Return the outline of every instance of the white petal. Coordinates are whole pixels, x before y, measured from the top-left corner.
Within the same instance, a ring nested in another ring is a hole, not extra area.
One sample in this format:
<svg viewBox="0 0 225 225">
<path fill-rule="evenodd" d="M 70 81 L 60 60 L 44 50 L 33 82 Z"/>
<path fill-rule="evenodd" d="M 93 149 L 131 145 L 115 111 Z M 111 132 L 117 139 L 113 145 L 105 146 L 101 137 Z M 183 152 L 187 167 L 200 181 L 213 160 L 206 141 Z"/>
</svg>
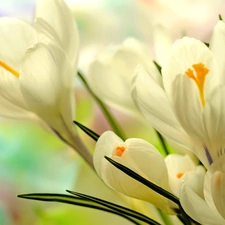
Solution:
<svg viewBox="0 0 225 225">
<path fill-rule="evenodd" d="M 125 145 L 127 149 L 121 157 L 121 158 L 125 160 L 126 153 L 132 161 L 137 165 L 140 170 L 147 178 L 163 188 L 167 190 L 169 190 L 168 179 L 168 174 L 166 165 L 162 156 L 159 152 L 158 150 L 157 150 L 150 144 L 148 142 L 141 139 L 134 138 L 130 138 L 125 141 Z"/>
<path fill-rule="evenodd" d="M 96 144 L 95 150 L 93 158 L 95 168 L 99 176 L 102 177 L 102 164 L 105 162 L 104 157 L 105 156 L 109 156 L 111 157 L 114 147 L 123 143 L 123 140 L 116 135 L 111 131 L 106 131 L 100 136 Z"/>
<path fill-rule="evenodd" d="M 168 100 L 165 92 L 151 76 L 151 75 L 147 73 L 143 67 L 139 66 L 136 71 L 136 73 L 133 79 L 132 94 L 133 99 L 136 104 L 145 117 L 155 129 L 162 133 L 165 137 L 174 141 L 181 145 L 190 148 L 190 143 L 188 137 L 183 130 L 175 117 Z"/>
<path fill-rule="evenodd" d="M 224 42 L 225 36 L 225 24 L 224 22 L 220 20 L 215 27 L 210 41 L 210 48 L 214 54 L 214 57 L 215 55 L 218 70 L 218 74 L 220 81 L 220 83 L 224 84 L 225 82 L 225 76 L 224 78 L 225 70 L 225 58 L 223 53 L 225 50 L 225 40 Z"/>
<path fill-rule="evenodd" d="M 148 46 L 143 44 L 143 43 L 133 38 L 129 38 L 125 40 L 121 46 L 119 46 L 113 57 L 113 64 L 115 64 L 115 66 L 120 66 L 122 61 L 124 66 L 123 71 L 127 70 L 127 77 L 131 77 L 137 65 L 141 64 L 151 75 L 156 82 L 161 86 L 163 86 L 162 83 L 162 78 L 157 68 L 153 62 L 152 57 L 150 54 L 150 50 Z"/>
<path fill-rule="evenodd" d="M 195 163 L 194 163 L 188 155 L 182 156 L 184 155 L 170 154 L 165 158 L 165 162 L 168 170 L 169 180 L 169 182 L 171 189 L 175 195 L 179 196 L 180 181 L 181 177 L 185 175 L 185 173 L 190 172 L 188 171 L 193 171 L 196 167 Z"/>
<path fill-rule="evenodd" d="M 186 185 L 199 196 L 199 197 L 204 198 L 203 188 L 204 184 L 204 180 L 206 172 L 205 168 L 203 166 L 199 165 L 200 166 L 196 166 L 194 170 L 187 171 L 184 175 L 184 176 L 181 177 L 180 182 L 180 186 L 184 181 Z M 179 194 L 180 196 L 180 193 Z"/>
<path fill-rule="evenodd" d="M 166 53 L 171 46 L 173 42 L 172 43 L 172 38 L 170 33 L 163 27 L 159 25 L 156 25 L 154 28 L 153 35 L 154 51 L 155 49 L 156 61 L 161 65 L 165 64 L 164 63 L 164 60 Z"/>
<path fill-rule="evenodd" d="M 23 95 L 22 95 L 20 90 L 19 81 L 18 77 L 17 77 L 8 71 L 4 68 L 0 66 L 0 94 L 2 98 L 3 98 L 12 104 L 13 104 L 23 109 L 28 109 L 28 108 L 25 101 L 24 100 Z"/>
<path fill-rule="evenodd" d="M 204 125 L 208 135 L 207 139 L 210 142 L 207 147 L 209 152 L 213 162 L 214 161 L 221 155 L 224 154 L 225 142 L 225 135 L 224 137 L 225 129 L 225 117 L 224 119 L 225 111 L 224 97 L 225 95 L 225 86 L 219 86 L 213 92 L 205 106 L 205 108 L 203 114 L 203 119 Z"/>
<path fill-rule="evenodd" d="M 137 198 L 142 200 L 147 201 L 153 204 L 169 214 L 175 214 L 175 213 L 172 209 L 172 208 L 176 209 L 176 205 L 165 198 L 161 196 L 144 185 L 130 177 L 121 171 L 116 168 L 112 165 L 109 165 L 109 162 L 105 162 L 108 164 L 103 165 L 102 170 L 102 178 L 106 184 L 107 184 L 114 189 L 121 192 L 122 193 L 131 197 Z M 131 169 L 137 172 L 136 170 L 129 165 L 129 166 L 127 164 L 122 158 L 118 157 L 117 158 L 113 158 L 114 160 L 123 165 L 128 166 Z"/>
<path fill-rule="evenodd" d="M 185 37 L 177 41 L 174 44 L 170 49 L 163 65 L 162 70 L 163 81 L 165 89 L 170 99 L 175 89 L 172 84 L 176 78 L 177 74 L 185 74 L 188 68 L 192 69 L 192 65 L 200 63 L 204 64 L 209 70 L 209 72 L 206 76 L 205 87 L 204 89 L 205 93 L 205 98 L 207 98 L 208 94 L 219 84 L 215 81 L 217 80 L 215 76 L 216 74 L 216 66 L 215 59 L 212 53 L 206 45 L 200 41 L 192 38 Z M 197 87 L 196 83 L 191 79 L 187 77 L 193 84 Z M 186 96 L 188 96 L 190 91 L 185 93 Z"/>
<path fill-rule="evenodd" d="M 58 36 L 63 46 L 64 47 L 62 47 L 68 56 L 71 61 L 72 65 L 76 64 L 78 52 L 78 35 L 75 20 L 70 10 L 66 4 L 65 1 L 61 0 L 39 0 L 37 4 L 36 13 L 35 17 L 37 18 L 41 18 L 44 20 L 54 29 Z"/>
<path fill-rule="evenodd" d="M 160 74 L 158 70 L 152 61 L 147 46 L 136 40 L 131 38 L 125 40 L 122 44 L 118 46 L 114 49 L 108 49 L 100 55 L 97 60 L 91 63 L 88 70 L 87 77 L 88 82 L 93 90 L 99 98 L 111 105 L 116 106 L 125 110 L 136 111 L 136 108 L 131 98 L 130 93 L 130 80 L 132 76 L 137 65 L 140 64 L 144 65 L 146 69 L 150 72 L 155 80 L 162 86 L 162 79 Z"/>
<path fill-rule="evenodd" d="M 207 132 L 204 125 L 202 118 L 202 113 L 203 109 L 200 100 L 196 96 L 198 95 L 198 91 L 194 83 L 185 75 L 178 75 L 170 87 L 177 91 L 172 93 L 171 94 L 171 102 L 174 108 L 174 112 L 176 115 L 180 123 L 195 144 L 194 148 L 192 149 L 199 158 L 204 164 L 206 166 L 210 165 L 208 160 L 204 149 L 209 145 L 209 141 Z"/>
<path fill-rule="evenodd" d="M 208 170 L 205 177 L 204 186 L 204 196 L 206 201 L 211 208 L 213 212 L 219 216 L 220 217 L 222 217 L 218 211 L 218 210 L 215 204 L 213 192 L 212 182 L 212 178 L 213 174 L 218 171 L 225 172 L 225 165 L 224 161 L 225 159 L 225 155 L 221 155 L 216 161 L 212 163 L 208 169 Z"/>
<path fill-rule="evenodd" d="M 72 92 L 71 83 L 73 72 L 65 54 L 57 47 L 53 45 L 46 46 L 42 44 L 37 44 L 34 48 L 30 49 L 26 54 L 24 58 L 21 71 L 21 75 L 19 79 L 23 96 L 32 111 L 36 113 L 48 123 L 54 127 L 53 121 L 58 119 L 62 117 L 65 122 L 71 125 L 72 121 L 73 113 L 73 106 L 71 105 L 73 101 L 73 97 Z"/>
<path fill-rule="evenodd" d="M 225 185 L 225 173 L 224 173 L 220 171 L 216 171 L 212 176 L 211 183 L 212 196 L 214 201 L 214 203 L 218 211 L 225 220 L 225 195 L 224 191 Z"/>
<path fill-rule="evenodd" d="M 98 60 L 94 60 L 89 66 L 87 73 L 87 80 L 91 88 L 98 97 L 104 102 L 108 104 L 118 108 L 124 110 L 132 111 L 135 110 L 135 106 L 131 98 L 130 93 L 129 86 L 129 82 L 122 74 L 124 71 L 117 67 L 112 66 L 110 65 L 106 65 L 102 62 Z"/>
<path fill-rule="evenodd" d="M 43 43 L 47 45 L 47 44 L 51 44 L 52 42 L 59 46 L 59 47 L 63 48 L 63 45 L 58 35 L 52 27 L 44 20 L 40 18 L 36 18 L 34 26 L 37 34 L 38 42 Z"/>
<path fill-rule="evenodd" d="M 19 67 L 23 57 L 28 47 L 29 47 L 33 46 L 36 42 L 36 37 L 35 30 L 27 23 L 21 20 L 14 18 L 9 18 L 3 17 L 1 18 L 0 19 L 0 50 L 1 48 L 0 55 L 0 61 L 2 61 L 9 65 L 11 67 L 18 71 L 19 71 Z"/>
<path fill-rule="evenodd" d="M 225 221 L 215 215 L 210 208 L 202 198 L 200 197 L 184 183 L 182 186 L 181 190 L 180 197 L 181 204 L 187 214 L 192 218 L 201 224 L 214 225 L 223 225 Z"/>
<path fill-rule="evenodd" d="M 28 119 L 30 117 L 34 116 L 32 113 L 24 109 L 9 101 L 5 98 L 2 96 L 0 96 L 0 115 L 4 117 L 6 117 L 18 119 Z"/>
</svg>

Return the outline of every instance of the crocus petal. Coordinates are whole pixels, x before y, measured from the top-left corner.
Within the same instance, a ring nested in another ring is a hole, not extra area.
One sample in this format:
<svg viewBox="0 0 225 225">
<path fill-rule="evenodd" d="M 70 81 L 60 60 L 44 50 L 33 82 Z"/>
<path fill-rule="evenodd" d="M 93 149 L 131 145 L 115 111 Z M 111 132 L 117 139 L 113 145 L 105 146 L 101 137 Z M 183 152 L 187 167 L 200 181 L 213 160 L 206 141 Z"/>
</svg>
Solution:
<svg viewBox="0 0 225 225">
<path fill-rule="evenodd" d="M 224 43 L 225 35 L 225 24 L 224 22 L 220 20 L 215 27 L 210 41 L 210 48 L 212 52 L 213 52 L 216 59 L 217 66 L 218 70 L 218 74 L 217 75 L 219 78 L 220 83 L 225 83 L 225 76 L 224 78 L 225 70 L 225 60 L 223 52 L 225 51 L 225 41 Z"/>
<path fill-rule="evenodd" d="M 189 69 L 194 69 L 191 67 L 195 64 L 201 63 L 205 65 L 205 66 L 209 71 L 206 77 L 204 92 L 206 100 L 209 93 L 210 94 L 213 89 L 218 85 L 217 79 L 215 78 L 216 70 L 216 65 L 214 56 L 210 50 L 205 44 L 198 40 L 191 38 L 185 37 L 181 39 L 176 41 L 173 46 L 169 50 L 165 60 L 164 65 L 162 65 L 162 73 L 164 86 L 170 100 L 173 92 L 174 94 L 174 88 L 172 84 L 176 78 L 178 74 L 184 74 Z M 186 75 L 189 80 L 197 87 L 196 83 L 190 78 Z M 184 94 L 188 97 L 190 91 Z M 196 91 L 196 98 L 199 98 L 199 95 Z"/>
<path fill-rule="evenodd" d="M 172 38 L 169 32 L 163 27 L 159 25 L 157 25 L 154 27 L 153 36 L 153 40 L 155 53 L 156 61 L 161 65 L 165 64 L 164 63 L 164 60 L 166 53 L 173 43 Z"/>
<path fill-rule="evenodd" d="M 35 115 L 34 114 L 18 106 L 14 103 L 11 102 L 2 96 L 0 96 L 0 115 L 4 117 L 12 118 L 17 119 L 25 119 L 27 120 L 30 116 L 31 118 Z"/>
<path fill-rule="evenodd" d="M 129 87 L 129 83 L 124 77 L 121 73 L 125 71 L 120 70 L 120 68 L 109 65 L 104 65 L 106 64 L 99 60 L 94 60 L 89 66 L 87 73 L 87 80 L 91 88 L 98 97 L 104 102 L 108 104 L 123 110 L 125 109 L 127 111 L 131 111 L 135 110 L 135 105 L 134 105 L 130 95 Z"/>
<path fill-rule="evenodd" d="M 169 176 L 169 181 L 170 187 L 174 194 L 176 194 L 178 197 L 179 195 L 180 181 L 181 179 L 187 172 L 195 170 L 196 166 L 197 167 L 190 157 L 188 155 L 182 156 L 184 155 L 169 154 L 165 159 L 165 161 L 167 168 Z"/>
<path fill-rule="evenodd" d="M 213 225 L 222 225 L 224 224 L 224 220 L 213 213 L 211 209 L 202 198 L 198 196 L 195 192 L 184 183 L 182 184 L 180 195 L 180 201 L 182 206 L 187 214 L 196 221 L 200 223 L 200 224 Z"/>
<path fill-rule="evenodd" d="M 31 25 L 21 20 L 14 18 L 7 18 L 3 17 L 1 18 L 0 19 L 0 50 L 1 48 L 0 55 L 0 61 L 2 61 L 7 64 L 14 69 L 19 72 L 19 70 L 20 64 L 25 53 L 28 47 L 29 47 L 33 46 L 36 42 L 37 38 L 34 30 Z"/>
<path fill-rule="evenodd" d="M 61 42 L 63 47 L 61 48 L 67 53 L 68 57 L 71 61 L 72 65 L 76 64 L 78 53 L 78 36 L 76 24 L 75 20 L 70 10 L 66 4 L 64 0 L 39 0 L 37 4 L 36 13 L 35 17 L 37 18 L 41 18 L 44 20 L 54 29 L 58 36 Z"/>
<path fill-rule="evenodd" d="M 225 173 L 224 173 L 220 171 L 216 171 L 212 176 L 211 183 L 212 196 L 216 207 L 218 211 L 225 220 L 225 196 L 224 192 L 225 184 Z"/>
<path fill-rule="evenodd" d="M 62 48 L 64 47 L 58 35 L 55 31 L 46 21 L 41 18 L 36 18 L 34 25 L 38 40 L 38 42 L 43 43 L 47 45 L 53 43 L 54 43 L 60 47 Z"/>
<path fill-rule="evenodd" d="M 196 136 L 202 136 L 203 130 L 202 125 L 200 120 L 201 116 L 202 107 L 201 104 L 200 99 L 195 97 L 198 95 L 198 91 L 194 83 L 184 74 L 178 74 L 171 85 L 171 89 L 172 88 L 177 91 L 176 92 L 172 92 L 170 97 L 174 112 L 182 126 L 183 127 L 184 127 L 188 134 L 191 134 L 194 130 L 196 134 Z"/>
<path fill-rule="evenodd" d="M 109 131 L 105 131 L 100 137 L 97 143 L 96 144 L 95 153 L 93 159 L 95 168 L 100 177 L 102 177 L 102 172 L 103 174 L 102 168 L 102 164 L 105 162 L 104 157 L 105 156 L 111 156 L 112 154 L 112 148 L 123 143 L 123 140 L 113 133 L 114 132 Z M 113 146 L 114 145 L 116 146 Z"/>
<path fill-rule="evenodd" d="M 66 56 L 62 50 L 56 46 L 52 45 L 46 46 L 42 44 L 38 44 L 33 48 L 29 49 L 24 58 L 22 66 L 20 79 L 21 90 L 25 100 L 28 105 L 30 110 L 34 112 L 42 118 L 48 123 L 54 127 L 55 125 L 53 121 L 58 120 L 62 117 L 64 121 L 70 121 L 72 124 L 72 111 L 71 100 L 72 96 L 70 92 L 71 88 L 71 82 L 69 85 L 69 80 L 71 81 L 73 72 L 70 64 L 68 61 Z M 64 112 L 62 115 L 61 108 L 62 103 L 64 107 Z"/>
<path fill-rule="evenodd" d="M 130 95 L 130 80 L 133 74 L 135 69 L 138 64 L 143 64 L 148 71 L 152 74 L 154 79 L 162 86 L 162 79 L 160 74 L 158 70 L 151 59 L 148 47 L 136 40 L 131 38 L 127 38 L 122 44 L 118 46 L 114 49 L 108 49 L 100 55 L 97 60 L 93 61 L 90 65 L 87 74 L 87 78 L 88 82 L 92 89 L 100 99 L 107 103 L 124 110 L 132 112 L 136 112 L 136 108 L 134 104 Z"/>
<path fill-rule="evenodd" d="M 0 75 L 1 73 L 0 80 L 0 90 L 1 98 L 5 98 L 10 104 L 15 104 L 16 106 L 26 110 L 28 108 L 26 102 L 25 102 L 20 90 L 19 81 L 18 77 L 17 77 L 10 72 L 4 68 L 0 66 Z"/>
<path fill-rule="evenodd" d="M 163 184 L 163 188 L 168 188 L 167 175 L 165 164 L 163 159 L 156 149 L 147 142 L 143 140 L 139 139 L 129 139 L 124 142 L 119 138 L 112 132 L 109 131 L 102 134 L 96 143 L 96 147 L 94 155 L 94 164 L 97 171 L 99 175 L 104 181 L 107 185 L 114 189 L 123 193 L 123 194 L 150 202 L 168 213 L 173 214 L 176 207 L 176 205 L 145 186 L 139 182 L 130 177 L 109 163 L 103 156 L 106 155 L 110 157 L 121 164 L 126 166 L 142 176 L 146 178 L 159 185 Z M 125 150 L 121 156 L 116 156 L 113 152 L 117 146 L 124 146 Z M 154 168 L 154 170 L 148 169 L 149 166 Z"/>
<path fill-rule="evenodd" d="M 225 166 L 224 159 L 225 161 L 225 155 L 221 155 L 216 161 L 212 163 L 210 167 L 209 167 L 205 177 L 204 186 L 204 193 L 205 199 L 208 204 L 211 207 L 212 211 L 220 217 L 224 216 L 223 208 L 224 196 L 224 192 L 221 190 L 224 190 L 223 182 L 224 178 Z"/>
<path fill-rule="evenodd" d="M 224 152 L 225 144 L 225 139 L 224 135 L 225 131 L 225 117 L 224 119 L 225 111 L 224 97 L 225 95 L 225 86 L 219 86 L 213 92 L 205 106 L 203 113 L 203 121 L 207 134 L 207 138 L 205 139 L 209 140 L 208 150 L 210 155 L 212 159 L 212 161 L 214 161 L 220 156 L 225 153 Z"/>
<path fill-rule="evenodd" d="M 147 72 L 142 66 L 136 68 L 136 72 L 133 78 L 132 95 L 134 101 L 137 105 L 140 110 L 153 127 L 161 133 L 167 138 L 172 140 L 179 144 L 191 149 L 191 145 L 189 141 L 188 137 L 178 122 L 172 110 L 164 90 Z"/>
</svg>

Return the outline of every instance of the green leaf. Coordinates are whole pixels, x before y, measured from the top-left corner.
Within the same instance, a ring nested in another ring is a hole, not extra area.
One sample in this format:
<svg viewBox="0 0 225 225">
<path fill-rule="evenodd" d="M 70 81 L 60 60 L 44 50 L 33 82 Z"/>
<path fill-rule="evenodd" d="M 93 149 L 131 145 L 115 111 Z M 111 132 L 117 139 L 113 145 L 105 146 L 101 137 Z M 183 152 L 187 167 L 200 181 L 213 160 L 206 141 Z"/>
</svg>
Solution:
<svg viewBox="0 0 225 225">
<path fill-rule="evenodd" d="M 153 62 L 157 68 L 161 75 L 161 73 L 162 67 L 155 61 L 153 61 Z"/>
<path fill-rule="evenodd" d="M 102 205 L 89 200 L 86 198 L 79 197 L 75 197 L 70 195 L 61 194 L 45 193 L 34 193 L 30 194 L 26 194 L 18 195 L 18 197 L 27 199 L 44 201 L 48 201 L 53 202 L 51 201 L 65 203 L 79 206 L 83 206 L 86 207 L 100 210 L 118 215 L 128 220 L 137 225 L 141 225 L 134 219 L 133 219 L 126 215 L 114 210 L 112 210 L 107 207 L 102 206 Z"/>
<path fill-rule="evenodd" d="M 219 16 L 219 20 L 223 21 L 222 15 L 220 13 Z"/>
<path fill-rule="evenodd" d="M 99 135 L 90 129 L 88 128 L 76 121 L 72 121 L 82 130 L 89 136 L 94 140 L 97 141 L 100 136 L 101 135 Z"/>
<path fill-rule="evenodd" d="M 114 210 L 121 213 L 122 214 L 126 214 L 127 216 L 131 216 L 135 218 L 150 224 L 159 225 L 159 223 L 146 216 L 142 214 L 127 208 L 110 202 L 104 200 L 91 196 L 76 192 L 67 190 L 67 192 L 68 192 L 81 198 L 84 198 L 93 202 L 97 203 L 101 205 L 109 208 L 112 210 Z"/>
<path fill-rule="evenodd" d="M 180 206 L 180 204 L 179 200 L 176 196 L 162 188 L 153 183 L 146 179 L 142 177 L 138 174 L 127 167 L 119 163 L 118 163 L 110 158 L 106 156 L 104 157 L 112 164 L 119 169 L 125 173 L 129 176 L 140 182 L 158 193 L 165 197 L 169 199 Z"/>
</svg>

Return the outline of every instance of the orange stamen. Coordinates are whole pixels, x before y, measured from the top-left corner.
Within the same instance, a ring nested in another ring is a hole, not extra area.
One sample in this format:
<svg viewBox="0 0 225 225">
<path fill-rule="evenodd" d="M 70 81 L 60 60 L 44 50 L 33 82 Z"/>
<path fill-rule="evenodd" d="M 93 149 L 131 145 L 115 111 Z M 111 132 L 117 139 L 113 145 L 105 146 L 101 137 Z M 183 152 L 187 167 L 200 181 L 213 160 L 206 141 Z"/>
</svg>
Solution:
<svg viewBox="0 0 225 225">
<path fill-rule="evenodd" d="M 180 172 L 178 172 L 180 173 L 176 173 L 178 174 L 176 175 L 179 180 L 184 174 L 185 173 Z"/>
<path fill-rule="evenodd" d="M 121 157 L 124 152 L 126 149 L 124 146 L 117 146 L 115 149 L 114 155 L 117 156 Z"/>
<path fill-rule="evenodd" d="M 185 73 L 188 77 L 194 80 L 198 88 L 200 96 L 200 99 L 203 107 L 205 106 L 204 89 L 205 78 L 209 71 L 209 69 L 205 67 L 206 66 L 202 63 L 197 63 L 199 64 L 194 64 L 192 65 L 193 69 L 188 68 L 186 72 Z"/>
<path fill-rule="evenodd" d="M 18 72 L 11 67 L 5 63 L 1 61 L 0 62 L 0 66 L 1 66 L 5 69 L 10 72 L 17 77 L 21 76 L 20 75 L 19 72 Z"/>
</svg>

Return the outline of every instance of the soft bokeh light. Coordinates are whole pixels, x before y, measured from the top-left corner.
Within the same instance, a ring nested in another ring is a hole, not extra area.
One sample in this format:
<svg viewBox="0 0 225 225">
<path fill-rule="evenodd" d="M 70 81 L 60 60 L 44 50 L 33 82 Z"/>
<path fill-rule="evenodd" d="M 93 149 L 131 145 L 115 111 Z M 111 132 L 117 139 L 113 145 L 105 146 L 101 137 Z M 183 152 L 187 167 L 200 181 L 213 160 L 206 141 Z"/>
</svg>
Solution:
<svg viewBox="0 0 225 225">
<path fill-rule="evenodd" d="M 90 169 L 83 165 L 83 160 L 72 150 L 52 135 L 43 130 L 37 125 L 21 121 L 7 120 L 1 117 L 0 125 L 0 225 L 27 225 L 90 224 L 98 224 L 103 220 L 102 224 L 126 224 L 130 223 L 116 216 L 72 206 L 34 202 L 18 199 L 17 195 L 22 193 L 41 192 L 52 192 L 65 193 L 66 189 L 75 190 L 123 204 L 121 198 L 106 187 Z M 80 40 L 80 49 L 79 68 L 85 72 L 87 63 L 110 45 L 114 46 L 128 37 L 135 37 L 145 42 L 153 52 L 156 37 L 153 32 L 159 27 L 165 29 L 173 41 L 185 34 L 208 42 L 213 27 L 218 20 L 218 13 L 225 17 L 225 2 L 221 0 L 211 1 L 197 1 L 141 0 L 66 0 L 78 24 Z M 110 127 L 94 101 L 82 86 L 80 82 L 76 80 L 77 113 L 77 120 L 100 134 Z M 126 132 L 127 136 L 144 138 L 160 149 L 162 145 L 158 142 L 155 132 L 147 124 L 112 108 L 114 114 Z M 20 18 L 31 23 L 35 10 L 36 0 L 0 0 L 0 17 L 7 16 Z M 80 133 L 83 139 L 92 152 L 94 148 L 94 142 L 81 132 Z"/>
</svg>

